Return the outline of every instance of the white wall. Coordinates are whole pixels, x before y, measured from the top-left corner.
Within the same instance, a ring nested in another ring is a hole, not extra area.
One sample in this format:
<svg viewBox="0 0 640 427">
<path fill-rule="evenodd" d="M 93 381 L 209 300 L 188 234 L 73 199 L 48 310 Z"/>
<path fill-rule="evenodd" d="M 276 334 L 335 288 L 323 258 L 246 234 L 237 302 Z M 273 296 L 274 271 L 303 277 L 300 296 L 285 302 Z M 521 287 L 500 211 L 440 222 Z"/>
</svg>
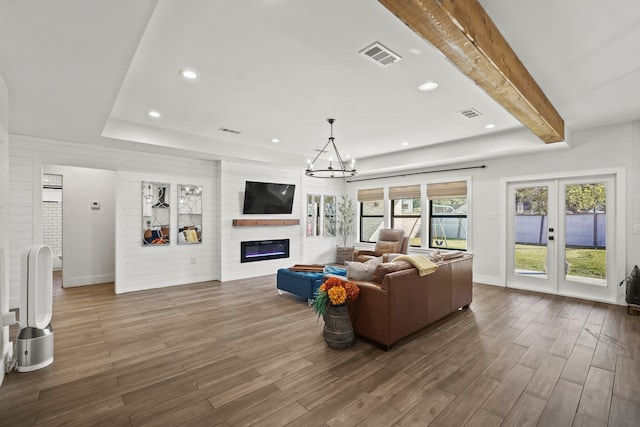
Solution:
<svg viewBox="0 0 640 427">
<path fill-rule="evenodd" d="M 115 273 L 115 171 L 52 165 L 44 165 L 42 172 L 61 175 L 64 184 L 62 208 L 63 250 L 64 257 L 63 272 L 63 287 L 70 287 L 97 284 L 114 281 Z M 100 203 L 100 210 L 91 210 L 91 204 L 94 200 Z"/>
<path fill-rule="evenodd" d="M 50 164 L 116 171 L 116 247 L 115 251 L 116 287 L 118 292 L 188 283 L 192 280 L 211 280 L 219 278 L 219 271 L 216 267 L 218 237 L 211 215 L 202 228 L 212 231 L 203 237 L 203 244 L 190 246 L 188 256 L 197 258 L 198 268 L 206 272 L 192 275 L 193 268 L 175 257 L 187 251 L 173 244 L 165 248 L 141 248 L 141 181 L 175 182 L 179 179 L 189 184 L 212 182 L 218 173 L 216 162 L 182 158 L 150 153 L 143 153 L 115 148 L 31 137 L 11 135 L 9 147 L 9 208 L 9 255 L 10 307 L 18 307 L 20 295 L 20 262 L 24 247 L 42 242 L 41 179 L 43 165 Z M 213 194 L 207 195 L 213 204 L 218 199 L 217 186 L 209 184 Z M 139 272 L 144 269 L 154 272 L 143 280 Z M 166 267 L 168 271 L 153 267 L 159 264 Z M 205 244 L 205 239 L 211 239 L 210 244 Z"/>
<path fill-rule="evenodd" d="M 0 74 L 0 313 L 7 313 L 9 309 L 9 280 L 8 267 L 9 263 L 8 252 L 8 208 L 9 169 L 8 110 L 8 90 L 3 77 Z M 7 354 L 10 350 L 9 341 L 9 327 L 2 327 L 0 323 L 0 386 L 4 377 L 5 367 L 5 359 Z"/>
<path fill-rule="evenodd" d="M 219 204 L 218 190 L 211 175 L 216 173 L 217 165 L 211 162 L 208 176 L 152 174 L 145 172 L 118 171 L 117 176 L 118 199 L 117 204 L 117 263 L 116 292 L 118 293 L 219 279 L 218 259 L 219 255 L 218 247 L 219 233 L 214 221 L 214 206 Z M 170 215 L 170 245 L 142 246 L 142 181 L 155 182 L 169 184 L 169 194 L 165 201 L 169 203 Z M 202 244 L 177 245 L 177 184 L 201 185 L 203 190 L 202 205 Z"/>
<path fill-rule="evenodd" d="M 342 180 L 309 178 L 304 175 L 303 166 L 299 169 L 287 169 L 243 164 L 223 161 L 221 165 L 221 196 L 224 203 L 221 203 L 220 223 L 221 235 L 221 277 L 222 281 L 273 274 L 280 268 L 285 268 L 297 263 L 326 263 L 335 261 L 336 237 L 327 238 L 321 237 L 307 238 L 305 234 L 306 206 L 306 193 L 341 195 L 345 184 Z M 256 181 L 295 184 L 296 188 L 292 213 L 283 215 L 242 215 L 245 181 Z M 290 258 L 244 263 L 240 263 L 240 241 L 283 239 L 290 239 Z M 300 225 L 286 226 L 232 227 L 232 219 L 300 219 Z"/>
<path fill-rule="evenodd" d="M 640 235 L 633 233 L 632 223 L 640 223 L 640 203 L 636 194 L 640 186 L 640 123 L 634 122 L 601 127 L 573 133 L 570 140 L 569 149 L 558 150 L 553 147 L 540 153 L 448 166 L 444 168 L 486 165 L 484 169 L 424 174 L 347 184 L 347 191 L 355 197 L 358 188 L 370 188 L 394 185 L 405 185 L 463 178 L 462 174 L 469 175 L 471 183 L 472 206 L 469 212 L 470 249 L 474 254 L 474 281 L 505 286 L 505 262 L 506 246 L 504 225 L 506 209 L 501 205 L 504 192 L 504 179 L 517 177 L 562 174 L 592 170 L 617 169 L 625 172 L 626 182 L 622 183 L 627 193 L 622 195 L 619 205 L 621 211 L 620 235 L 623 240 L 616 265 L 615 280 L 620 281 L 640 259 Z M 409 156 L 421 155 L 428 156 L 428 149 L 420 153 L 410 153 Z M 623 295 L 618 293 L 618 302 L 623 301 Z"/>
<path fill-rule="evenodd" d="M 341 179 L 325 179 L 308 177 L 302 173 L 302 187 L 300 191 L 300 211 L 301 233 L 303 241 L 302 254 L 303 263 L 310 264 L 316 263 L 321 264 L 331 263 L 336 261 L 336 246 L 342 246 L 342 241 L 339 236 L 331 237 L 323 236 L 321 228 L 321 236 L 307 237 L 306 232 L 307 194 L 332 195 L 336 197 L 336 203 L 340 200 L 340 196 L 345 192 L 345 182 Z"/>
</svg>

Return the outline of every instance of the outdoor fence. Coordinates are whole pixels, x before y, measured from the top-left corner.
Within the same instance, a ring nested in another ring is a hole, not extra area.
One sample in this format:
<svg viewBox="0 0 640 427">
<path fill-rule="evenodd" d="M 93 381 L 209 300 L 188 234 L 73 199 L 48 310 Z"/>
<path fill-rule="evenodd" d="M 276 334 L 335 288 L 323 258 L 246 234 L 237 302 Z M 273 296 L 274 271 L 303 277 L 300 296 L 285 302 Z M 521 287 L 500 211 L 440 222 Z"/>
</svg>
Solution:
<svg viewBox="0 0 640 427">
<path fill-rule="evenodd" d="M 566 222 L 564 231 L 566 239 L 565 245 L 571 247 L 606 248 L 606 213 L 590 213 L 588 214 L 569 214 L 565 216 Z M 547 244 L 548 235 L 547 216 L 537 215 L 518 215 L 515 219 L 516 230 L 515 237 L 516 243 L 522 244 L 543 245 Z"/>
</svg>

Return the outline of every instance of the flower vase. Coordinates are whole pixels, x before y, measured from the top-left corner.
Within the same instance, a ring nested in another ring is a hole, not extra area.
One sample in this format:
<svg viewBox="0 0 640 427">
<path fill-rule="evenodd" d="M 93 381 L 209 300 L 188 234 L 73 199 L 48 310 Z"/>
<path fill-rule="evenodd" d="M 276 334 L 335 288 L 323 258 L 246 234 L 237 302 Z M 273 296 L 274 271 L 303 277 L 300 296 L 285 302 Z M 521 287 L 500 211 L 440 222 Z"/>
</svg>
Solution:
<svg viewBox="0 0 640 427">
<path fill-rule="evenodd" d="M 336 306 L 327 303 L 326 312 L 324 316 L 325 323 L 323 332 L 323 336 L 327 344 L 330 348 L 339 350 L 349 348 L 354 340 L 354 331 L 349 317 L 347 305 L 346 304 L 336 305 Z"/>
</svg>

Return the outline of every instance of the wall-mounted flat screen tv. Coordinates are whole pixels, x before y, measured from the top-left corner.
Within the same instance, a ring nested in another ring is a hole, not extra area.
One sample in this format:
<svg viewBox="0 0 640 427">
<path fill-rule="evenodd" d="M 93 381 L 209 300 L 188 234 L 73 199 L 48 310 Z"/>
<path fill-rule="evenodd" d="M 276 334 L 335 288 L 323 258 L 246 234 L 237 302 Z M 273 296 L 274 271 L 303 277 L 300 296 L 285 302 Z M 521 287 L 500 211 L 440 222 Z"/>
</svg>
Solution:
<svg viewBox="0 0 640 427">
<path fill-rule="evenodd" d="M 243 214 L 288 214 L 292 213 L 292 209 L 295 190 L 295 184 L 290 184 L 270 183 L 264 182 L 246 181 L 245 188 L 243 210 Z"/>
</svg>

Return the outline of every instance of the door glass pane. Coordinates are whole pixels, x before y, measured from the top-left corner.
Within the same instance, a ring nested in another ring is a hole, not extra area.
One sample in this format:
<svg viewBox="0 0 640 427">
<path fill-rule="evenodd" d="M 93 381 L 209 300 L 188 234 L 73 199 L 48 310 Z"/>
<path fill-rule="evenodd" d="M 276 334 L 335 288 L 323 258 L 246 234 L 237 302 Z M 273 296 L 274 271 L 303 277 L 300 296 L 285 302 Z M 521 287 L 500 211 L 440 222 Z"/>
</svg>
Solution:
<svg viewBox="0 0 640 427">
<path fill-rule="evenodd" d="M 514 244 L 515 264 L 515 274 L 532 276 L 547 279 L 547 253 L 548 187 L 544 186 L 519 188 L 515 190 L 515 240 Z"/>
<path fill-rule="evenodd" d="M 565 190 L 565 279 L 598 285 L 606 285 L 606 241 L 607 215 L 606 196 L 607 188 L 605 183 L 594 183 L 590 184 L 567 184 Z"/>
</svg>

